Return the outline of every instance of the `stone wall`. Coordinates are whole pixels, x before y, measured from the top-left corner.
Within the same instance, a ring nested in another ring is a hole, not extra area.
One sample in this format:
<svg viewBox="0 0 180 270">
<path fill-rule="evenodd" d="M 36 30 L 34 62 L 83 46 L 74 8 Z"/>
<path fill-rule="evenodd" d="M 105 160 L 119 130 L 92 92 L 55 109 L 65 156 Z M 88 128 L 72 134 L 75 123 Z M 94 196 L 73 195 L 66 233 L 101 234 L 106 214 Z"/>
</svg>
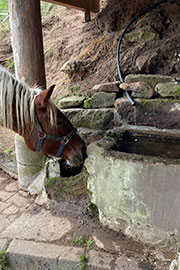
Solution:
<svg viewBox="0 0 180 270">
<path fill-rule="evenodd" d="M 137 240 L 152 244 L 161 244 L 165 245 L 169 244 L 173 248 L 179 245 L 180 239 L 179 214 L 179 191 L 178 191 L 180 167 L 180 159 L 173 160 L 154 157 L 118 152 L 112 150 L 111 145 L 114 137 L 122 136 L 123 132 L 130 131 L 163 136 L 180 138 L 180 85 L 178 80 L 171 77 L 158 75 L 129 75 L 125 78 L 125 82 L 121 84 L 119 82 L 97 85 L 93 88 L 88 98 L 77 97 L 73 98 L 79 103 L 71 103 L 71 106 L 67 105 L 72 98 L 65 98 L 60 101 L 59 105 L 63 111 L 78 129 L 80 133 L 86 141 L 88 145 L 88 158 L 86 159 L 85 166 L 89 175 L 87 179 L 87 187 L 93 203 L 96 204 L 99 210 L 99 217 L 102 223 L 116 230 L 120 230 Z M 128 99 L 123 95 L 125 90 L 129 92 L 135 101 L 136 106 L 132 106 Z"/>
<path fill-rule="evenodd" d="M 169 76 L 153 75 L 141 75 L 129 75 L 125 78 L 125 82 L 120 84 L 119 82 L 109 83 L 94 86 L 89 94 L 89 97 L 80 97 L 76 96 L 63 98 L 59 103 L 59 106 L 76 127 L 81 128 L 85 128 L 104 131 L 112 128 L 116 126 L 120 126 L 124 124 L 128 124 L 140 126 L 153 126 L 163 130 L 164 128 L 171 129 L 180 129 L 180 117 L 179 113 L 180 109 L 180 86 L 179 81 Z M 136 106 L 132 106 L 128 99 L 124 95 L 125 90 L 130 93 L 135 102 Z"/>
</svg>

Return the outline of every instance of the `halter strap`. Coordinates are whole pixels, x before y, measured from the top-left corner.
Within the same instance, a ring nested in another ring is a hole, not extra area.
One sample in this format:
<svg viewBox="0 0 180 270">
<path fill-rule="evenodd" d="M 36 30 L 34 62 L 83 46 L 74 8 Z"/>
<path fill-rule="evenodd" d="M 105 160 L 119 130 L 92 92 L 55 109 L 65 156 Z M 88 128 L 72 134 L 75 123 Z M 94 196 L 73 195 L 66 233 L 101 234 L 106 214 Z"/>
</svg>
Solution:
<svg viewBox="0 0 180 270">
<path fill-rule="evenodd" d="M 76 128 L 73 128 L 71 132 L 68 135 L 64 136 L 54 136 L 46 134 L 43 130 L 39 121 L 37 117 L 36 112 L 34 112 L 34 122 L 38 131 L 38 143 L 36 148 L 36 152 L 40 152 L 41 149 L 43 144 L 44 139 L 47 139 L 56 141 L 61 143 L 61 144 L 56 154 L 56 157 L 60 157 L 66 145 L 72 137 L 76 134 L 77 130 Z"/>
</svg>

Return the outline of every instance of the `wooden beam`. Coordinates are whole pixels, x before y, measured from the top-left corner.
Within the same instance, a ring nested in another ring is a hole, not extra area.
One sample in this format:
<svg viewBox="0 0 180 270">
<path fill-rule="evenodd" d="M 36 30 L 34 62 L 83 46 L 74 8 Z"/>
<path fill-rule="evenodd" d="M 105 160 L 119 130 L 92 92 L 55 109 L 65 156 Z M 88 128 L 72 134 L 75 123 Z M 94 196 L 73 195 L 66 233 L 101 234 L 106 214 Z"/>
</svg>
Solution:
<svg viewBox="0 0 180 270">
<path fill-rule="evenodd" d="M 12 45 L 15 65 L 15 69 L 17 78 L 22 79 L 30 85 L 36 80 L 40 82 L 42 86 L 46 86 L 45 76 L 44 57 L 43 52 L 42 29 L 41 21 L 40 4 L 40 0 L 9 0 L 8 4 L 10 17 L 11 39 Z"/>
<path fill-rule="evenodd" d="M 99 12 L 100 8 L 100 0 L 43 0 L 43 1 L 52 3 L 69 7 L 71 7 L 83 10 L 88 10 L 95 13 Z"/>
</svg>

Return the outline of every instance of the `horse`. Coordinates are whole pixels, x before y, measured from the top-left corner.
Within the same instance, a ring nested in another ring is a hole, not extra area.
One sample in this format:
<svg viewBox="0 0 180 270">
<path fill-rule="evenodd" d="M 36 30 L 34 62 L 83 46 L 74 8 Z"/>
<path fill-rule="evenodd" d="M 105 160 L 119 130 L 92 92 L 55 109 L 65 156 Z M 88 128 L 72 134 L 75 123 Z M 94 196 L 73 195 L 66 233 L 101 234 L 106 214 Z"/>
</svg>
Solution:
<svg viewBox="0 0 180 270">
<path fill-rule="evenodd" d="M 67 165 L 71 167 L 77 167 L 82 166 L 86 157 L 86 146 L 84 141 L 77 133 L 77 131 L 72 124 L 60 110 L 52 100 L 51 98 L 55 85 L 53 85 L 43 91 L 39 86 L 30 87 L 24 82 L 18 79 L 4 68 L 0 65 L 0 125 L 10 129 L 22 136 L 23 136 L 25 143 L 30 150 L 50 156 L 54 156 L 66 161 Z"/>
</svg>

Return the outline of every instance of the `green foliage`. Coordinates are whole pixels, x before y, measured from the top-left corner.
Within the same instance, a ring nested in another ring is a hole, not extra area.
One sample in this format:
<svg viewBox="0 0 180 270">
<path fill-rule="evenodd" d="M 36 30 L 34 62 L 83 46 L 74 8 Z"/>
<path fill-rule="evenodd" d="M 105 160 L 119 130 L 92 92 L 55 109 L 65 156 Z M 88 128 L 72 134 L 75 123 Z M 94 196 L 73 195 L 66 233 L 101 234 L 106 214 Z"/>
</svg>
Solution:
<svg viewBox="0 0 180 270">
<path fill-rule="evenodd" d="M 73 241 L 73 243 L 79 246 L 79 247 L 84 245 L 85 243 L 85 238 L 82 236 L 80 236 L 80 237 Z"/>
<path fill-rule="evenodd" d="M 94 240 L 93 239 L 89 239 L 86 244 L 86 249 L 90 249 L 93 244 L 94 244 Z"/>
<path fill-rule="evenodd" d="M 8 154 L 12 153 L 13 149 L 11 148 L 10 148 L 7 150 Z"/>
<path fill-rule="evenodd" d="M 7 264 L 7 260 L 6 255 L 7 246 L 3 248 L 0 252 L 0 270 L 8 270 Z"/>
<path fill-rule="evenodd" d="M 8 16 L 9 18 L 8 13 L 8 0 L 0 0 L 0 40 L 2 40 L 9 32 L 9 23 Z"/>
<path fill-rule="evenodd" d="M 14 70 L 15 68 L 14 63 L 11 59 L 7 58 L 9 59 L 6 59 L 6 65 L 9 69 Z"/>
<path fill-rule="evenodd" d="M 0 13 L 4 13 L 5 11 L 5 14 L 8 10 L 8 0 L 1 0 L 0 3 Z"/>
<path fill-rule="evenodd" d="M 80 261 L 79 266 L 79 270 L 85 270 L 88 268 L 86 268 L 88 260 L 88 255 L 84 254 L 83 254 L 81 255 L 80 256 Z"/>
<path fill-rule="evenodd" d="M 42 1 L 41 2 L 41 11 L 42 15 L 47 16 L 50 12 L 55 10 L 57 7 L 57 5 L 50 3 L 46 3 Z"/>
<path fill-rule="evenodd" d="M 85 109 L 89 109 L 93 107 L 93 98 L 86 98 L 86 100 L 84 102 L 83 106 Z"/>
<path fill-rule="evenodd" d="M 84 253 L 80 255 L 79 262 L 79 270 L 86 270 L 87 268 L 88 258 L 88 254 L 87 256 L 88 251 L 92 246 L 94 244 L 94 240 L 93 239 L 89 239 L 87 242 L 84 236 L 80 236 L 80 237 L 76 239 L 76 240 L 72 242 L 80 247 L 84 247 Z"/>
<path fill-rule="evenodd" d="M 91 216 L 98 216 L 98 206 L 97 208 L 96 204 L 92 203 L 89 199 L 87 206 L 89 213 Z"/>
<path fill-rule="evenodd" d="M 80 86 L 76 86 L 71 84 L 68 85 L 68 90 L 72 92 L 80 90 Z"/>
</svg>

